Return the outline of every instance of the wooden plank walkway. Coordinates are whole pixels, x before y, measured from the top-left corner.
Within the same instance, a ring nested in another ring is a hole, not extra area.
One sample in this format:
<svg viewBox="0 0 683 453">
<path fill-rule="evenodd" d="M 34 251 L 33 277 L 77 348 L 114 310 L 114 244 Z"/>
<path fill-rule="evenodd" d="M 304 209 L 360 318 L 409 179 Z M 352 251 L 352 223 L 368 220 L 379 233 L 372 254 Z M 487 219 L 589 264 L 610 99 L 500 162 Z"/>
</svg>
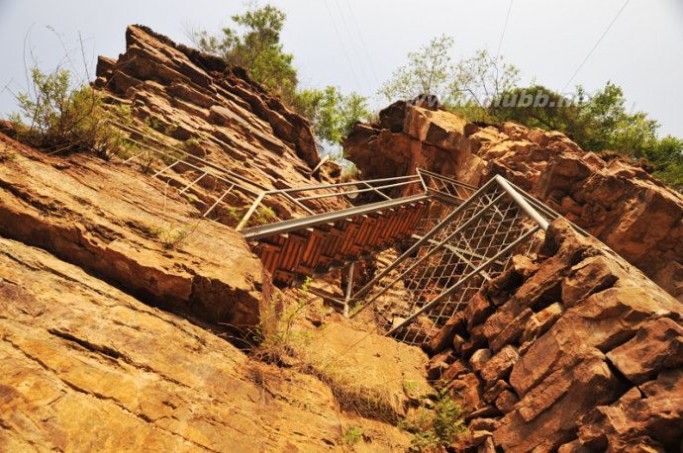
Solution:
<svg viewBox="0 0 683 453">
<path fill-rule="evenodd" d="M 251 244 L 253 250 L 260 258 L 275 282 L 286 285 L 308 276 L 324 274 L 337 268 L 343 267 L 360 258 L 384 250 L 400 241 L 411 237 L 420 221 L 427 215 L 431 201 L 429 196 L 418 196 L 396 201 L 376 203 L 346 210 L 282 222 L 276 224 L 244 230 L 245 237 Z"/>
</svg>

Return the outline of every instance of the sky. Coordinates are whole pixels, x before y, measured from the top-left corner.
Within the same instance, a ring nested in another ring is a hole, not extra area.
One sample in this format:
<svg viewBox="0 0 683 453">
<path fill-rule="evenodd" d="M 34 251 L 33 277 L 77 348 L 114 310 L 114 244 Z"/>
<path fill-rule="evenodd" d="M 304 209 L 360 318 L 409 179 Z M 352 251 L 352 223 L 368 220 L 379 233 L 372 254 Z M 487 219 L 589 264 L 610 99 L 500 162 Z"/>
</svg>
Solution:
<svg viewBox="0 0 683 453">
<path fill-rule="evenodd" d="M 506 61 L 518 66 L 526 83 L 533 81 L 560 91 L 580 83 L 590 92 L 611 81 L 623 87 L 630 109 L 644 111 L 661 123 L 661 134 L 683 135 L 683 0 L 479 0 L 270 0 L 288 15 L 282 38 L 285 50 L 294 54 L 302 84 L 307 87 L 339 86 L 344 92 L 354 91 L 370 97 L 373 107 L 382 107 L 384 103 L 376 95 L 377 90 L 405 60 L 407 53 L 422 46 L 438 35 L 447 34 L 456 39 L 452 57 L 456 61 L 484 47 L 495 54 L 499 48 Z M 115 57 L 125 50 L 124 27 L 134 23 L 144 24 L 178 42 L 189 44 L 188 30 L 200 28 L 215 32 L 230 24 L 230 16 L 245 10 L 246 2 L 239 0 L 118 0 L 114 2 L 87 0 L 0 0 L 0 117 L 16 110 L 15 94 L 27 88 L 26 68 L 37 64 L 45 70 L 52 70 L 59 64 L 66 65 L 85 79 L 93 73 L 97 54 Z"/>
</svg>

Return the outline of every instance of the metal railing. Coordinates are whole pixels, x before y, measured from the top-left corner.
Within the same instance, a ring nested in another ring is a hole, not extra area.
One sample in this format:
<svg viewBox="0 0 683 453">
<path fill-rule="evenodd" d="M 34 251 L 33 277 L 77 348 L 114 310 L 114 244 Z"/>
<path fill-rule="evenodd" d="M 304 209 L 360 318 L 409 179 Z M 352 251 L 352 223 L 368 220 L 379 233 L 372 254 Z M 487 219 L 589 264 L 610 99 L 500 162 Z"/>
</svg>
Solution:
<svg viewBox="0 0 683 453">
<path fill-rule="evenodd" d="M 342 198 L 346 200 L 352 196 L 356 197 L 363 194 L 371 194 L 382 200 L 394 200 L 405 197 L 408 192 L 421 192 L 422 180 L 419 175 L 355 181 L 334 184 L 316 185 L 294 188 L 264 191 L 258 196 L 236 228 L 239 232 L 247 227 L 253 215 L 261 205 L 265 203 L 269 198 L 287 197 L 302 203 L 313 200 L 322 200 L 332 198 Z M 319 193 L 324 190 L 328 192 Z M 313 211 L 308 214 L 315 214 Z"/>
<path fill-rule="evenodd" d="M 443 218 L 433 229 L 422 236 L 416 236 L 417 242 L 351 298 L 360 304 L 354 315 L 372 306 L 387 333 L 410 345 L 428 341 L 452 315 L 464 307 L 485 281 L 501 274 L 512 256 L 526 245 L 537 232 L 546 230 L 550 222 L 559 215 L 502 177 L 496 176 Z"/>
<path fill-rule="evenodd" d="M 114 124 L 129 135 L 124 137 L 137 152 L 123 160 L 125 164 L 134 165 L 176 189 L 178 194 L 190 200 L 201 212 L 202 217 L 220 221 L 241 231 L 249 226 L 266 224 L 289 219 L 309 216 L 351 207 L 354 197 L 373 195 L 368 200 L 394 200 L 408 194 L 422 192 L 423 181 L 419 175 L 345 182 L 334 184 L 320 184 L 279 189 L 269 188 L 253 180 L 180 148 L 168 144 L 137 127 L 123 124 Z M 286 184 L 264 174 L 270 184 Z M 216 213 L 220 209 L 225 212 Z"/>
<path fill-rule="evenodd" d="M 355 216 L 376 208 L 379 212 L 390 204 L 408 202 L 417 197 L 430 200 L 429 212 L 413 233 L 413 245 L 394 262 L 352 296 L 346 287 L 345 303 L 356 302 L 358 312 L 370 306 L 383 323 L 386 333 L 410 344 L 426 341 L 489 280 L 502 273 L 513 254 L 521 250 L 537 232 L 545 230 L 559 214 L 501 176 L 496 176 L 479 189 L 451 178 L 421 169 L 415 175 L 277 189 L 268 188 L 251 179 L 157 139 L 132 126 L 120 125 L 121 129 L 139 137 L 126 137 L 137 150 L 125 163 L 139 166 L 146 172 L 164 181 L 201 210 L 201 215 L 243 230 L 254 224 L 262 225 L 253 240 L 279 230 L 279 222 L 285 228 L 311 227 L 305 221 L 327 221 L 327 216 Z M 275 209 L 286 216 L 256 216 L 260 209 Z M 359 197 L 367 204 L 354 208 L 352 202 Z M 218 211 L 230 213 L 228 222 Z M 575 226 L 583 235 L 588 233 Z"/>
<path fill-rule="evenodd" d="M 381 200 L 394 200 L 402 198 L 418 193 L 424 193 L 441 197 L 450 205 L 457 205 L 463 202 L 476 191 L 475 187 L 460 182 L 422 169 L 417 169 L 417 174 L 405 176 L 367 180 L 363 180 L 324 185 L 319 185 L 262 192 L 252 205 L 236 229 L 240 231 L 246 228 L 253 214 L 268 197 L 289 196 L 302 203 L 311 200 L 320 200 L 328 198 L 358 196 L 362 194 L 376 195 Z M 314 193 L 306 195 L 310 192 L 323 190 L 333 190 L 333 193 Z"/>
<path fill-rule="evenodd" d="M 477 189 L 477 187 L 463 183 L 454 179 L 442 175 L 418 168 L 417 172 L 422 180 L 425 192 L 432 194 L 440 198 L 444 198 L 446 202 L 454 202 L 457 204 L 469 198 Z"/>
</svg>

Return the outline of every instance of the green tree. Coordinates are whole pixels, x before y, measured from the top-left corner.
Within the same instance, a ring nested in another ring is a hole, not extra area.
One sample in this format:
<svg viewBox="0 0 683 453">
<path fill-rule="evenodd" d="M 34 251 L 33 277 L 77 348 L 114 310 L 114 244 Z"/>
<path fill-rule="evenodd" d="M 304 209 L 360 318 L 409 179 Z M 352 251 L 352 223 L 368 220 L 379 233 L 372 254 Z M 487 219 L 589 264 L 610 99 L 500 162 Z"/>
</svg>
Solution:
<svg viewBox="0 0 683 453">
<path fill-rule="evenodd" d="M 343 95 L 337 87 L 329 86 L 323 89 L 300 89 L 293 55 L 284 51 L 280 38 L 286 19 L 286 13 L 271 5 L 261 7 L 253 6 L 245 13 L 232 16 L 232 20 L 238 28 L 224 28 L 220 36 L 211 35 L 205 31 L 193 32 L 191 38 L 201 50 L 221 57 L 229 64 L 245 68 L 253 79 L 263 85 L 271 92 L 279 96 L 285 103 L 310 120 L 314 131 L 319 140 L 334 144 L 339 144 L 355 122 L 369 117 L 366 98 L 354 93 Z"/>
<path fill-rule="evenodd" d="M 505 63 L 503 57 L 494 57 L 485 49 L 479 50 L 469 57 L 454 64 L 451 57 L 454 44 L 453 38 L 442 34 L 417 51 L 408 53 L 406 64 L 398 68 L 387 82 L 379 89 L 378 94 L 390 102 L 400 99 L 409 100 L 421 95 L 436 95 L 445 107 L 466 117 L 471 120 L 491 120 L 489 113 L 491 101 L 504 92 L 513 88 L 519 82 L 519 70 L 512 65 Z"/>
<path fill-rule="evenodd" d="M 499 94 L 512 89 L 516 86 L 519 80 L 519 70 L 515 67 L 504 62 L 503 57 L 493 58 L 487 49 L 480 49 L 472 56 L 459 62 L 455 67 L 454 78 L 451 89 L 455 98 L 469 98 L 481 107 L 488 108 L 491 101 L 496 98 Z"/>
<path fill-rule="evenodd" d="M 667 136 L 653 143 L 645 151 L 645 156 L 655 167 L 655 175 L 670 184 L 679 191 L 683 191 L 683 139 L 678 138 L 671 136 Z"/>
<path fill-rule="evenodd" d="M 574 105 L 569 99 L 541 85 L 534 85 L 527 88 L 515 87 L 504 92 L 495 99 L 491 106 L 492 115 L 498 122 L 515 121 L 530 127 L 537 127 L 549 130 L 559 130 L 563 131 L 576 130 L 579 116 Z"/>
<path fill-rule="evenodd" d="M 505 63 L 503 56 L 492 57 L 486 48 L 477 51 L 470 57 L 460 61 L 454 68 L 453 80 L 450 87 L 449 97 L 446 103 L 451 110 L 464 116 L 470 120 L 485 121 L 494 121 L 492 114 L 492 103 L 503 93 L 514 89 L 519 82 L 520 72 L 515 66 Z"/>
<path fill-rule="evenodd" d="M 450 55 L 454 42 L 453 38 L 446 35 L 442 35 L 431 40 L 430 43 L 413 52 L 407 54 L 407 63 L 396 70 L 390 79 L 377 92 L 389 102 L 392 102 L 399 99 L 408 100 L 422 94 L 442 96 L 448 92 L 452 82 L 453 72 L 452 60 Z"/>
<path fill-rule="evenodd" d="M 321 140 L 333 144 L 340 144 L 348 134 L 355 123 L 359 121 L 367 120 L 370 116 L 366 98 L 354 93 L 347 95 L 342 94 L 338 88 L 330 85 L 323 90 L 309 89 L 298 92 L 294 108 L 312 121 L 315 134 Z"/>
<path fill-rule="evenodd" d="M 203 30 L 193 32 L 191 37 L 200 50 L 220 56 L 229 64 L 246 68 L 252 78 L 263 85 L 270 91 L 281 97 L 286 103 L 291 104 L 294 99 L 298 83 L 297 72 L 293 64 L 293 55 L 285 52 L 280 41 L 280 36 L 286 20 L 286 16 L 284 12 L 271 5 L 260 7 L 254 6 L 243 14 L 234 15 L 230 18 L 238 28 L 225 27 L 222 31 L 222 36 L 214 36 Z"/>
</svg>

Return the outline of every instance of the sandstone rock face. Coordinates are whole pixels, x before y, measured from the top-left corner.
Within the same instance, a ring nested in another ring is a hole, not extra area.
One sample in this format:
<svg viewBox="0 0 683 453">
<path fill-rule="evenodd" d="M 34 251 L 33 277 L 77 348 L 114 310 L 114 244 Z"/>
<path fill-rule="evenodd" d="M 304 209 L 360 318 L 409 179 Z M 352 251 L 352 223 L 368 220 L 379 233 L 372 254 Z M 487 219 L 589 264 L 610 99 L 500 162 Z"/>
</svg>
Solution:
<svg viewBox="0 0 683 453">
<path fill-rule="evenodd" d="M 465 419 L 496 416 L 497 420 L 490 431 L 493 445 L 507 452 L 596 451 L 642 451 L 649 448 L 658 451 L 677 451 L 683 440 L 683 378 L 683 305 L 598 241 L 578 235 L 564 220 L 557 220 L 551 226 L 538 258 L 533 262 L 517 259 L 507 272 L 484 285 L 479 294 L 470 301 L 471 306 L 456 315 L 440 332 L 432 346 L 441 352 L 431 360 L 451 354 L 456 358 L 442 375 L 440 385 L 453 391 L 452 395 L 469 414 Z M 443 347 L 447 338 L 479 336 L 483 325 L 484 345 L 467 359 L 463 346 Z M 497 308 L 481 317 L 482 298 Z M 476 314 L 477 325 L 467 324 L 462 313 Z"/>
<path fill-rule="evenodd" d="M 253 327 L 258 324 L 261 310 L 269 301 L 269 280 L 257 258 L 249 251 L 241 235 L 228 227 L 198 218 L 197 212 L 180 197 L 171 193 L 164 195 L 163 183 L 123 165 L 109 163 L 86 155 L 77 155 L 67 158 L 46 156 L 0 135 L 0 149 L 12 153 L 14 157 L 0 165 L 0 235 L 48 250 L 65 261 L 76 264 L 110 283 L 155 305 L 214 323 L 221 322 L 237 328 Z"/>
<path fill-rule="evenodd" d="M 270 366 L 237 349 L 228 339 L 250 339 L 268 313 L 276 321 L 283 299 L 271 297 L 271 280 L 240 234 L 222 224 L 203 219 L 199 205 L 161 181 L 120 162 L 119 156 L 108 162 L 88 155 L 49 156 L 28 148 L 0 133 L 0 442 L 0 451 L 348 451 L 347 430 L 363 430 L 354 448 L 359 451 L 406 451 L 411 436 L 390 424 L 432 391 L 424 376 L 425 355 L 416 348 L 399 347 L 389 338 L 352 329 L 320 329 L 312 339 L 318 352 L 305 369 Z M 130 107 L 134 121 L 133 140 L 178 148 L 237 178 L 246 178 L 258 191 L 330 182 L 334 165 L 326 165 L 312 178 L 311 171 L 320 161 L 308 123 L 248 79 L 244 71 L 182 46 L 143 27 L 132 26 L 126 32 L 127 49 L 117 61 L 100 57 L 95 85 L 108 104 Z M 326 210 L 348 207 L 348 202 L 311 201 Z M 240 208 L 254 200 L 237 197 L 229 200 L 230 207 Z M 349 355 L 347 338 L 354 337 L 359 346 Z M 268 204 L 282 218 L 290 213 Z"/>
<path fill-rule="evenodd" d="M 126 31 L 126 50 L 116 61 L 103 57 L 99 59 L 95 87 L 111 104 L 129 106 L 137 129 L 144 128 L 144 134 L 132 134 L 138 140 L 144 135 L 181 149 L 248 180 L 260 190 L 280 189 L 317 184 L 321 182 L 311 177 L 311 172 L 320 161 L 315 140 L 307 120 L 290 110 L 256 83 L 250 80 L 243 69 L 228 66 L 220 59 L 174 43 L 169 39 L 141 26 L 130 26 Z M 239 207 L 250 204 L 253 200 L 233 199 L 230 203 Z M 279 215 L 286 216 L 286 212 L 274 202 L 269 206 Z M 325 164 L 324 171 L 317 173 L 323 177 L 337 164 Z"/>
<path fill-rule="evenodd" d="M 330 387 L 313 377 L 253 361 L 225 340 L 181 318 L 149 306 L 49 253 L 0 237 L 0 446 L 0 452 L 57 451 L 344 451 L 343 434 L 351 427 L 362 426 L 363 436 L 358 446 L 361 451 L 405 451 L 411 439 L 395 427 L 340 411 L 339 404 Z"/>
<path fill-rule="evenodd" d="M 358 124 L 345 142 L 345 151 L 366 177 L 380 177 L 413 174 L 416 168 L 424 168 L 477 186 L 497 174 L 503 175 L 600 239 L 675 297 L 683 301 L 683 196 L 667 187 L 640 169 L 616 160 L 607 163 L 593 153 L 585 152 L 562 133 L 528 129 L 515 123 L 506 123 L 499 127 L 467 124 L 456 115 L 399 102 L 381 112 L 378 125 Z"/>
</svg>

